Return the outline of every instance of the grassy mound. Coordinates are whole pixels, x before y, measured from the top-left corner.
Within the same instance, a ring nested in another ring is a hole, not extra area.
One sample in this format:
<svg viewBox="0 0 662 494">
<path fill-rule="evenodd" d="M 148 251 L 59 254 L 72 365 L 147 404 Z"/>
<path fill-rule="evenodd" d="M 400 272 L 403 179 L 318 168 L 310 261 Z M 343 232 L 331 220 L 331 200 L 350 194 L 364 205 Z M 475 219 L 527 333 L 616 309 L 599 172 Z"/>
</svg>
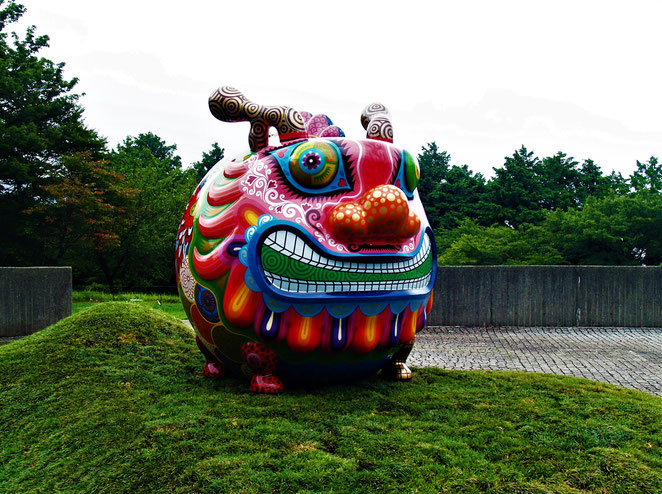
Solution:
<svg viewBox="0 0 662 494">
<path fill-rule="evenodd" d="M 154 309 L 157 309 L 180 319 L 185 319 L 186 315 L 178 295 L 168 294 L 154 294 L 126 292 L 115 294 L 93 290 L 74 290 L 72 294 L 73 309 L 74 315 L 80 311 L 102 302 L 117 301 L 131 302 L 132 304 Z"/>
<path fill-rule="evenodd" d="M 507 372 L 417 370 L 411 383 L 387 383 L 376 377 L 352 386 L 334 386 L 314 390 L 290 389 L 282 396 L 254 396 L 240 380 L 209 381 L 202 376 L 202 361 L 189 329 L 168 315 L 133 304 L 111 303 L 96 305 L 33 335 L 0 347 L 0 492 L 379 492 L 491 491 L 496 492 L 659 492 L 662 488 L 662 399 L 639 392 L 574 378 Z"/>
</svg>

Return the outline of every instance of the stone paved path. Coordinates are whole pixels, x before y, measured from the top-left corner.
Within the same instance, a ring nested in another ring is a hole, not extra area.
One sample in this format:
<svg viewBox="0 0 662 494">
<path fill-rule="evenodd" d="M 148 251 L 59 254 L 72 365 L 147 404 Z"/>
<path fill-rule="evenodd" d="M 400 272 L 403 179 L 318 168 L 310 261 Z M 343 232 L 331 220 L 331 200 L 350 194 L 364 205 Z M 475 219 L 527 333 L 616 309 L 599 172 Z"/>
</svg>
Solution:
<svg viewBox="0 0 662 494">
<path fill-rule="evenodd" d="M 487 328 L 429 327 L 417 335 L 414 349 L 407 362 L 414 366 L 436 366 L 447 369 L 520 370 L 581 377 L 647 392 L 662 397 L 662 328 Z"/>
</svg>

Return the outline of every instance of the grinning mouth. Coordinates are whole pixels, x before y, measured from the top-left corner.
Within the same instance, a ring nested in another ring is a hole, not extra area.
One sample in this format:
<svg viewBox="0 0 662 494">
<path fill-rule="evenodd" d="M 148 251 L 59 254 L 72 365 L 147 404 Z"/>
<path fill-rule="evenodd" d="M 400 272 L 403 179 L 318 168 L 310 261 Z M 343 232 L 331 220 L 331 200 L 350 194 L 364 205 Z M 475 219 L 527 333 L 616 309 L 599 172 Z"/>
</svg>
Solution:
<svg viewBox="0 0 662 494">
<path fill-rule="evenodd" d="M 419 290 L 427 288 L 432 278 L 433 251 L 429 235 L 425 233 L 416 253 L 408 256 L 400 255 L 376 256 L 334 256 L 324 253 L 307 239 L 290 229 L 280 229 L 271 232 L 265 237 L 259 255 L 264 276 L 267 283 L 278 290 L 292 294 L 331 294 L 353 292 L 378 292 Z"/>
</svg>

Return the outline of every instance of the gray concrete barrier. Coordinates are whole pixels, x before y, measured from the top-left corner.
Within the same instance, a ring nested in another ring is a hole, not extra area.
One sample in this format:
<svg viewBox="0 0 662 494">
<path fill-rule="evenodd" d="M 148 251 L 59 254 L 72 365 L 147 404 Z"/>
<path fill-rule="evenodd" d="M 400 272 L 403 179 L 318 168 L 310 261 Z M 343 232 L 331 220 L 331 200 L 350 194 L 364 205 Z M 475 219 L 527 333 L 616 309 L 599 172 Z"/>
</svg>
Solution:
<svg viewBox="0 0 662 494">
<path fill-rule="evenodd" d="M 662 327 L 662 267 L 578 266 L 439 266 L 435 287 L 433 308 L 429 320 L 429 325 L 486 326 L 567 326 Z"/>
<path fill-rule="evenodd" d="M 26 335 L 37 331 L 56 322 L 72 314 L 72 275 L 70 267 L 0 267 L 0 337 Z"/>
</svg>

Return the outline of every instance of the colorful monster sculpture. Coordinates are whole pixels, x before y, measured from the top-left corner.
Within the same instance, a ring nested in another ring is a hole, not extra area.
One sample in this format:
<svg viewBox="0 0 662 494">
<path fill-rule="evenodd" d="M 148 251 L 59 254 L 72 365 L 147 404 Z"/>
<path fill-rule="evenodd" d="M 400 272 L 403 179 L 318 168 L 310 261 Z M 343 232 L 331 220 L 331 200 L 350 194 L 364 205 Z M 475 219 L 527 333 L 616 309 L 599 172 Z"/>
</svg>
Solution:
<svg viewBox="0 0 662 494">
<path fill-rule="evenodd" d="M 202 181 L 189 201 L 177 234 L 176 271 L 181 300 L 196 333 L 197 344 L 206 359 L 205 376 L 222 378 L 228 371 L 251 377 L 251 391 L 276 394 L 284 389 L 280 379 L 313 383 L 355 379 L 381 369 L 391 379 L 406 380 L 412 376 L 405 363 L 417 331 L 424 327 L 431 307 L 436 264 L 436 246 L 417 192 L 419 169 L 414 156 L 392 145 L 393 133 L 386 108 L 378 104 L 368 105 L 361 117 L 368 139 L 351 140 L 325 116 L 299 112 L 287 107 L 267 107 L 252 102 L 235 89 L 226 86 L 212 93 L 208 104 L 213 115 L 224 122 L 250 121 L 250 153 L 218 162 Z M 278 130 L 280 145 L 269 147 L 269 128 Z"/>
</svg>

